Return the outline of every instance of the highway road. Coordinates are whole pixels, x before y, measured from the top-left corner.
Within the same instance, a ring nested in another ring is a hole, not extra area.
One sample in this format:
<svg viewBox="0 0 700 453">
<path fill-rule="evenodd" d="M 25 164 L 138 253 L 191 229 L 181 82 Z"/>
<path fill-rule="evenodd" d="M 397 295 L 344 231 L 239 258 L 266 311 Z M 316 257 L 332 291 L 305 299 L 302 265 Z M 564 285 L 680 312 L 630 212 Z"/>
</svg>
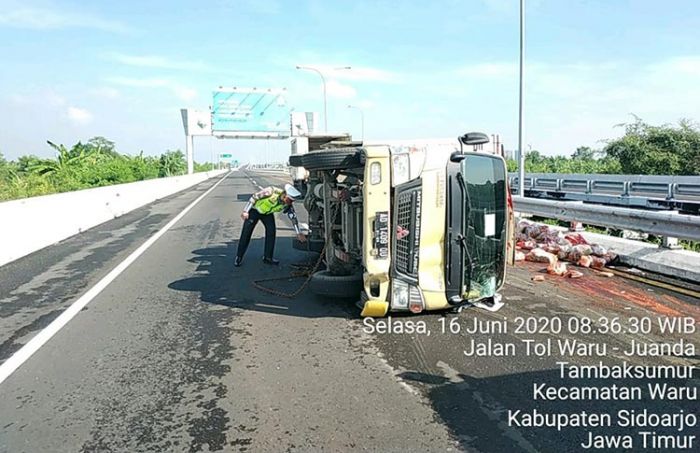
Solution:
<svg viewBox="0 0 700 453">
<path fill-rule="evenodd" d="M 559 353 L 525 356 L 522 339 L 555 340 L 566 338 L 608 346 L 605 356 L 581 356 L 570 361 L 577 364 L 618 363 L 623 358 L 632 364 L 698 365 L 698 357 L 623 357 L 633 339 L 640 342 L 683 341 L 700 346 L 699 332 L 661 334 L 656 327 L 649 333 L 588 331 L 532 334 L 515 332 L 518 317 L 557 317 L 570 327 L 571 319 L 656 319 L 687 316 L 700 321 L 700 300 L 616 277 L 611 279 L 587 271 L 582 279 L 549 278 L 540 284 L 530 280 L 543 266 L 529 263 L 510 268 L 503 293 L 506 306 L 496 314 L 469 308 L 460 313 L 393 317 L 393 322 L 424 321 L 431 334 L 369 332 L 352 300 L 324 300 L 305 291 L 295 299 L 283 299 L 260 292 L 250 284 L 254 279 L 288 275 L 293 263 L 312 262 L 316 256 L 290 248 L 293 231 L 286 219 L 278 218 L 277 267 L 261 263 L 263 227 L 258 226 L 242 268 L 232 266 L 241 224 L 239 214 L 247 198 L 259 185 L 284 184 L 284 175 L 239 171 L 152 204 L 0 268 L 0 362 L 4 362 L 194 200 L 218 184 L 0 385 L 0 452 L 193 451 L 543 451 L 548 452 L 579 451 L 587 430 L 519 427 L 507 422 L 508 410 L 566 412 L 626 409 L 697 413 L 697 401 L 534 401 L 533 384 L 560 384 Z M 517 356 L 470 357 L 471 341 L 490 341 L 517 344 Z M 508 332 L 466 333 L 475 320 L 493 326 L 507 319 Z M 697 374 L 675 383 L 697 389 Z M 292 290 L 302 282 L 298 279 L 282 282 L 281 289 Z M 609 381 L 591 380 L 593 386 L 608 385 Z M 456 322 L 461 331 L 450 333 Z"/>
</svg>

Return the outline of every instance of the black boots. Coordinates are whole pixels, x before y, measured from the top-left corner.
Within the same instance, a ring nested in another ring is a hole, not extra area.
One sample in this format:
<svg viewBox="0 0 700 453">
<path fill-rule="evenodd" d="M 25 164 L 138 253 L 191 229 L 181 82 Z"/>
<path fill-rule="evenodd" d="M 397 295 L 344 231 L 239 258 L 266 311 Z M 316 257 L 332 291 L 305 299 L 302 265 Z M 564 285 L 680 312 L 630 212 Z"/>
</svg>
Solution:
<svg viewBox="0 0 700 453">
<path fill-rule="evenodd" d="M 263 256 L 263 261 L 265 264 L 272 265 L 279 265 L 280 261 L 272 258 L 264 258 Z M 234 261 L 234 266 L 236 267 L 240 267 L 242 263 L 242 257 L 236 256 L 235 260 Z"/>
</svg>

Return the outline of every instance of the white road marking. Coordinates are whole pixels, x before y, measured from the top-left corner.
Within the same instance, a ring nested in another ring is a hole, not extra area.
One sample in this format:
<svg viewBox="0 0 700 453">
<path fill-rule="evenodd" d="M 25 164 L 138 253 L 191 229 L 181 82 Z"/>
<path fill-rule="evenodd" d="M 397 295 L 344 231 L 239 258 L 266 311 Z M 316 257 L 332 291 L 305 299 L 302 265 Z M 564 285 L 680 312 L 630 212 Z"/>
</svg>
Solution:
<svg viewBox="0 0 700 453">
<path fill-rule="evenodd" d="M 196 205 L 231 174 L 227 174 L 189 205 L 161 229 L 152 236 L 118 265 L 53 321 L 0 366 L 0 384 L 1 384 L 74 317 L 91 301 L 114 280 L 144 252 Z"/>
</svg>

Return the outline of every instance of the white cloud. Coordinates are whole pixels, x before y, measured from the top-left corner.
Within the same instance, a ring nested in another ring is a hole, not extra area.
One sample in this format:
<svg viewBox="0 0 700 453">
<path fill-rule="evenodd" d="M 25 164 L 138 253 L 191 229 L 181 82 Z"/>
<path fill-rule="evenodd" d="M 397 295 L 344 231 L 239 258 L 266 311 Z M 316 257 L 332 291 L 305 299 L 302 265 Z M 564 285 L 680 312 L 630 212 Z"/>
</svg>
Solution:
<svg viewBox="0 0 700 453">
<path fill-rule="evenodd" d="M 192 88 L 168 79 L 157 78 L 141 79 L 122 77 L 112 77 L 107 79 L 108 82 L 123 86 L 138 88 L 162 88 L 168 90 L 179 99 L 185 101 L 190 101 L 197 97 L 197 91 Z"/>
<path fill-rule="evenodd" d="M 129 31 L 129 28 L 120 22 L 110 20 L 94 15 L 87 13 L 39 8 L 20 8 L 7 11 L 0 12 L 0 26 L 41 30 L 76 28 L 95 29 L 110 32 L 123 33 Z"/>
<path fill-rule="evenodd" d="M 352 86 L 344 84 L 336 80 L 332 79 L 328 80 L 326 84 L 328 96 L 343 99 L 352 99 L 356 97 L 356 90 Z"/>
<path fill-rule="evenodd" d="M 150 68 L 183 70 L 194 71 L 204 71 L 211 70 L 211 66 L 201 61 L 186 61 L 174 60 L 166 57 L 154 55 L 131 55 L 114 53 L 107 56 L 111 59 L 120 63 L 131 66 L 146 67 Z"/>
<path fill-rule="evenodd" d="M 71 106 L 67 109 L 66 113 L 69 120 L 78 125 L 85 125 L 91 122 L 94 116 L 87 110 L 82 108 Z"/>
</svg>

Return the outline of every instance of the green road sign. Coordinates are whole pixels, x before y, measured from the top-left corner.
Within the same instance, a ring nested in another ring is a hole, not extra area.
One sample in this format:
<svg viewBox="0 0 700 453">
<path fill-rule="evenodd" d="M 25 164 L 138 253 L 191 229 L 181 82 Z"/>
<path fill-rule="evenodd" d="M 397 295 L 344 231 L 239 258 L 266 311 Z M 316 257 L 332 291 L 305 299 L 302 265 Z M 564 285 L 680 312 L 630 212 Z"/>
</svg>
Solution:
<svg viewBox="0 0 700 453">
<path fill-rule="evenodd" d="M 223 158 L 231 158 L 232 156 L 232 154 L 220 154 L 220 157 Z"/>
</svg>

